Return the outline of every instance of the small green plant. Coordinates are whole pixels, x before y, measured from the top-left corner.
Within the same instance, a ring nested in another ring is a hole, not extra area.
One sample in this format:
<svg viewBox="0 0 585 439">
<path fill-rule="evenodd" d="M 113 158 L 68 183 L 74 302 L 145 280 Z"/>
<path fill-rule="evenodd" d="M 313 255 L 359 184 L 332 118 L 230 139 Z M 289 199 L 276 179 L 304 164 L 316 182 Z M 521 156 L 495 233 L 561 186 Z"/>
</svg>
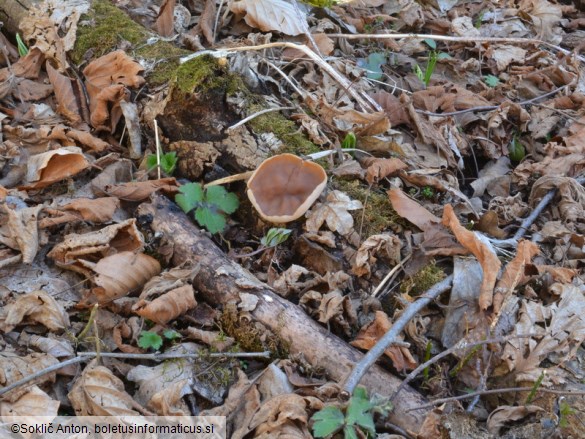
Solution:
<svg viewBox="0 0 585 439">
<path fill-rule="evenodd" d="M 527 405 L 531 404 L 533 400 L 536 395 L 537 391 L 541 385 L 544 378 L 546 374 L 546 369 L 543 369 L 543 370 L 538 378 L 532 387 L 532 388 L 526 400 L 525 405 Z"/>
<path fill-rule="evenodd" d="M 433 198 L 435 194 L 435 192 L 433 188 L 429 186 L 422 187 L 421 194 L 424 198 L 429 199 Z"/>
<path fill-rule="evenodd" d="M 177 153 L 173 151 L 160 155 L 160 165 L 161 169 L 166 175 L 170 176 L 174 173 L 178 160 Z M 147 168 L 149 172 L 157 167 L 157 154 L 151 154 L 147 156 L 146 163 Z"/>
<path fill-rule="evenodd" d="M 149 331 L 141 331 L 138 341 L 138 346 L 144 349 L 151 349 L 155 351 L 161 348 L 163 344 L 163 338 L 155 332 Z"/>
<path fill-rule="evenodd" d="M 565 401 L 563 396 L 563 398 L 560 402 L 559 409 L 559 426 L 562 428 L 566 428 L 569 426 L 569 422 L 567 418 L 572 415 L 575 414 L 575 410 Z"/>
<path fill-rule="evenodd" d="M 292 231 L 291 229 L 279 228 L 271 228 L 261 240 L 261 244 L 266 248 L 274 247 L 280 244 L 288 239 Z"/>
<path fill-rule="evenodd" d="M 16 37 L 16 39 L 18 52 L 20 57 L 23 57 L 27 55 L 29 51 L 28 47 L 26 45 L 17 32 Z"/>
<path fill-rule="evenodd" d="M 474 22 L 474 27 L 479 30 L 482 24 L 483 20 L 486 10 L 483 10 L 478 16 Z"/>
<path fill-rule="evenodd" d="M 181 338 L 181 334 L 171 329 L 166 329 L 163 333 L 164 338 L 165 338 L 170 341 L 174 341 Z"/>
<path fill-rule="evenodd" d="M 344 438 L 351 439 L 361 437 L 365 434 L 371 437 L 375 437 L 375 427 L 373 414 L 377 412 L 386 415 L 391 408 L 391 404 L 386 401 L 376 401 L 368 398 L 366 390 L 361 387 L 357 387 L 354 392 L 343 412 L 340 408 L 333 406 L 328 406 L 314 414 L 311 419 L 313 422 L 313 433 L 314 437 L 319 438 L 327 437 L 343 430 Z"/>
<path fill-rule="evenodd" d="M 380 80 L 383 76 L 383 72 L 381 66 L 387 63 L 387 59 L 385 53 L 381 52 L 371 52 L 366 59 L 362 58 L 358 59 L 358 66 L 366 70 L 366 77 L 370 79 L 376 80 Z"/>
<path fill-rule="evenodd" d="M 226 226 L 226 220 L 225 216 L 234 213 L 240 204 L 236 195 L 228 192 L 221 186 L 213 186 L 203 189 L 200 183 L 190 183 L 179 187 L 180 194 L 176 195 L 175 200 L 185 213 L 195 210 L 194 217 L 200 226 L 206 228 L 209 232 L 213 234 L 222 232 Z"/>
<path fill-rule="evenodd" d="M 356 148 L 357 143 L 357 139 L 354 133 L 353 132 L 349 132 L 345 137 L 343 141 L 342 140 L 341 148 L 344 149 L 352 149 Z"/>
<path fill-rule="evenodd" d="M 425 84 L 425 87 L 428 87 L 438 59 L 439 59 L 437 52 L 434 50 L 429 51 L 429 55 L 425 71 L 423 72 L 418 64 L 414 66 L 414 72 L 417 77 Z"/>
<path fill-rule="evenodd" d="M 425 363 L 430 360 L 431 356 L 432 344 L 430 340 L 427 343 L 423 362 Z M 428 382 L 430 374 L 430 369 L 428 365 L 427 367 L 424 368 L 423 373 L 424 380 Z"/>
<path fill-rule="evenodd" d="M 491 74 L 489 75 L 484 76 L 484 81 L 486 85 L 492 88 L 496 87 L 499 83 L 500 82 L 499 78 Z"/>
<path fill-rule="evenodd" d="M 526 152 L 525 148 L 519 140 L 519 135 L 514 135 L 512 140 L 509 146 L 509 159 L 513 162 L 519 163 L 525 156 Z"/>
</svg>

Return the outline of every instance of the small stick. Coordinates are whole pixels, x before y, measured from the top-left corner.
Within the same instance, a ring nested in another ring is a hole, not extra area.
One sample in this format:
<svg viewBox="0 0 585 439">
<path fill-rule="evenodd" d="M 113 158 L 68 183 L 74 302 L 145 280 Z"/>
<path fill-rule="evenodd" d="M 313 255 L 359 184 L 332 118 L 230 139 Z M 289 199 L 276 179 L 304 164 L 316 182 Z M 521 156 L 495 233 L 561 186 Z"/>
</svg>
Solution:
<svg viewBox="0 0 585 439">
<path fill-rule="evenodd" d="M 411 303 L 394 323 L 390 329 L 358 363 L 354 367 L 352 372 L 346 381 L 343 390 L 347 395 L 351 395 L 363 376 L 367 371 L 378 359 L 390 345 L 396 341 L 396 339 L 411 319 L 433 300 L 437 298 L 442 293 L 446 291 L 451 287 L 454 275 L 450 275 L 433 286 L 416 301 Z"/>
<path fill-rule="evenodd" d="M 293 110 L 297 108 L 295 107 L 278 107 L 274 108 L 270 108 L 262 110 L 252 114 L 241 120 L 235 124 L 227 128 L 226 131 L 229 132 L 255 118 L 261 115 L 271 112 L 285 110 Z"/>
<path fill-rule="evenodd" d="M 263 352 L 241 353 L 221 353 L 199 354 L 192 353 L 162 354 L 141 354 L 119 353 L 87 352 L 81 352 L 78 356 L 51 366 L 36 372 L 3 388 L 0 388 L 0 397 L 14 389 L 30 382 L 37 378 L 68 366 L 74 364 L 89 360 L 96 357 L 100 357 L 150 360 L 159 361 L 167 359 L 186 358 L 205 358 L 209 357 L 214 358 L 220 357 L 239 358 L 256 358 L 254 357 L 267 358 L 271 357 L 268 350 Z"/>
<path fill-rule="evenodd" d="M 326 34 L 330 38 L 363 39 L 431 39 L 439 41 L 460 42 L 472 42 L 503 43 L 530 44 L 543 45 L 549 48 L 553 49 L 566 55 L 574 55 L 580 62 L 585 62 L 585 58 L 558 46 L 538 39 L 523 38 L 489 37 L 478 37 L 450 36 L 427 34 Z"/>
<path fill-rule="evenodd" d="M 161 178 L 161 171 L 160 160 L 161 152 L 159 136 L 157 120 L 155 119 L 154 118 L 155 136 L 156 148 L 157 170 L 158 179 L 160 180 Z"/>
<path fill-rule="evenodd" d="M 372 297 L 376 297 L 380 292 L 386 285 L 386 284 L 393 275 L 404 266 L 405 263 L 411 258 L 412 254 L 413 253 L 410 253 L 395 266 L 391 269 L 381 282 L 380 282 L 371 295 Z"/>
<path fill-rule="evenodd" d="M 423 405 L 409 409 L 407 411 L 421 410 L 425 410 L 435 406 L 450 402 L 472 398 L 478 395 L 485 395 L 503 393 L 516 392 L 531 391 L 534 387 L 515 387 L 511 388 L 492 389 L 474 392 L 463 395 L 445 398 L 437 399 L 428 404 Z M 539 392 L 562 395 L 572 395 L 581 396 L 585 395 L 585 391 L 566 391 L 542 388 L 541 388 L 536 391 Z"/>
</svg>

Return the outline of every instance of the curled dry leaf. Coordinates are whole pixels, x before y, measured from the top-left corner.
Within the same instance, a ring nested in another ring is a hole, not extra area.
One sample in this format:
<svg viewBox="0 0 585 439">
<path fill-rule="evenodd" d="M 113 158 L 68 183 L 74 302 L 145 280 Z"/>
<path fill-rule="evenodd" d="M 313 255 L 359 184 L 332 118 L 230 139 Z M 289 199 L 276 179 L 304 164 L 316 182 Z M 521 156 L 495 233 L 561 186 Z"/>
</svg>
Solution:
<svg viewBox="0 0 585 439">
<path fill-rule="evenodd" d="M 501 308 L 503 301 L 514 292 L 514 289 L 523 281 L 527 279 L 524 273 L 525 266 L 530 264 L 533 257 L 539 253 L 539 248 L 534 242 L 523 240 L 518 243 L 517 252 L 513 260 L 507 264 L 495 290 L 493 304 L 493 309 L 494 313 L 498 313 Z"/>
<path fill-rule="evenodd" d="M 393 209 L 402 217 L 406 219 L 424 231 L 431 228 L 440 223 L 440 219 L 431 213 L 417 202 L 408 197 L 401 189 L 390 189 L 388 193 Z"/>
<path fill-rule="evenodd" d="M 377 261 L 376 255 L 383 258 L 393 266 L 397 264 L 400 260 L 400 255 L 401 243 L 398 237 L 390 234 L 372 235 L 363 243 L 358 250 L 354 263 L 352 265 L 352 272 L 359 277 L 371 274 L 371 268 Z"/>
<path fill-rule="evenodd" d="M 7 216 L 6 228 L 0 227 L 0 240 L 9 247 L 15 250 L 20 250 L 22 257 L 22 262 L 28 264 L 32 263 L 38 251 L 39 242 L 38 223 L 38 214 L 43 208 L 41 204 L 31 207 L 27 207 L 16 210 L 12 208 L 7 204 L 3 206 Z M 4 230 L 8 235 L 4 237 Z"/>
<path fill-rule="evenodd" d="M 494 288 L 501 265 L 501 263 L 494 251 L 489 244 L 489 241 L 483 242 L 478 235 L 473 232 L 468 230 L 460 224 L 451 205 L 449 204 L 444 207 L 443 224 L 451 229 L 458 241 L 476 257 L 482 266 L 483 274 L 483 279 L 479 299 L 479 305 L 482 310 L 486 309 L 492 304 Z"/>
<path fill-rule="evenodd" d="M 481 217 L 477 225 L 477 230 L 488 234 L 496 238 L 500 239 L 504 239 L 507 235 L 505 231 L 499 227 L 499 223 L 497 214 L 495 211 L 487 210 Z"/>
<path fill-rule="evenodd" d="M 165 194 L 175 196 L 178 192 L 178 185 L 175 178 L 164 178 L 157 180 L 150 180 L 139 182 L 131 182 L 114 185 L 105 185 L 105 191 L 111 196 L 113 196 L 125 201 L 141 201 L 147 199 L 151 194 L 160 190 L 164 192 Z"/>
<path fill-rule="evenodd" d="M 353 328 L 357 323 L 357 315 L 349 298 L 349 296 L 343 296 L 340 291 L 337 289 L 321 296 L 318 311 L 318 321 L 328 325 L 332 324 L 341 328 L 346 336 L 350 336 Z"/>
<path fill-rule="evenodd" d="M 193 393 L 188 380 L 182 380 L 180 381 L 175 381 L 169 385 L 167 382 L 162 390 L 154 394 L 148 403 L 147 408 L 152 409 L 158 416 L 191 416 L 192 414 L 185 402 L 183 398 L 186 395 Z"/>
<path fill-rule="evenodd" d="M 55 246 L 48 254 L 48 257 L 52 258 L 58 266 L 75 271 L 84 275 L 89 278 L 93 276 L 93 272 L 78 260 L 82 258 L 87 261 L 97 261 L 105 254 L 116 252 L 129 251 L 137 251 L 143 248 L 143 238 L 136 226 L 136 220 L 132 218 L 118 224 L 107 226 L 97 231 L 84 234 L 73 234 L 67 235 L 63 241 Z"/>
<path fill-rule="evenodd" d="M 70 79 L 66 76 L 58 72 L 49 61 L 46 64 L 46 68 L 49 79 L 54 89 L 57 102 L 57 112 L 66 118 L 71 123 L 75 125 L 82 121 L 80 106 L 78 102 Z"/>
<path fill-rule="evenodd" d="M 558 189 L 560 200 L 558 206 L 562 219 L 565 221 L 573 222 L 578 221 L 585 217 L 585 188 L 581 185 L 573 178 L 565 177 L 545 176 L 538 179 L 532 187 L 529 198 L 530 203 L 534 205 L 547 193 L 553 189 Z"/>
<path fill-rule="evenodd" d="M 85 221 L 90 221 L 96 223 L 101 223 L 111 221 L 116 209 L 120 207 L 120 199 L 113 197 L 105 197 L 96 199 L 80 198 L 76 199 L 62 208 L 65 210 L 78 212 Z"/>
<path fill-rule="evenodd" d="M 354 221 L 352 216 L 348 211 L 353 210 L 362 209 L 363 205 L 360 201 L 351 199 L 348 195 L 338 190 L 334 190 L 328 194 L 325 203 L 319 203 L 307 214 L 306 229 L 310 232 L 318 232 L 324 222 L 331 231 L 337 232 L 343 235 L 347 235 L 352 232 Z"/>
<path fill-rule="evenodd" d="M 389 176 L 393 176 L 395 173 L 408 167 L 404 162 L 396 158 L 392 158 L 388 159 L 368 157 L 361 162 L 367 167 L 366 179 L 370 185 L 377 182 L 381 179 Z"/>
<path fill-rule="evenodd" d="M 36 291 L 34 292 L 25 294 L 17 298 L 14 302 L 10 303 L 0 310 L 0 330 L 6 333 L 10 331 L 20 324 L 33 324 L 38 323 L 43 325 L 52 331 L 59 331 L 69 327 L 69 320 L 68 315 L 61 305 L 52 297 L 43 291 Z"/>
<path fill-rule="evenodd" d="M 38 353 L 33 353 L 24 357 L 21 357 L 14 353 L 5 351 L 0 353 L 0 385 L 5 387 L 30 375 L 59 363 L 57 359 L 50 355 Z M 14 402 L 28 392 L 28 386 L 39 384 L 55 380 L 55 372 L 44 374 L 36 378 L 25 387 L 19 387 L 1 397 L 2 401 Z"/>
<path fill-rule="evenodd" d="M 297 14 L 293 5 L 282 0 L 242 0 L 232 3 L 230 9 L 236 14 L 245 14 L 245 21 L 249 26 L 257 28 L 264 32 L 277 31 L 287 35 L 295 36 L 303 33 L 307 27 L 305 14 L 300 11 Z"/>
<path fill-rule="evenodd" d="M 139 315 L 162 325 L 164 325 L 195 307 L 197 303 L 194 297 L 194 291 L 192 286 L 188 284 L 167 292 L 151 301 L 141 297 L 139 301 L 131 308 Z"/>
<path fill-rule="evenodd" d="M 78 147 L 63 147 L 59 149 L 31 156 L 28 160 L 27 184 L 20 189 L 40 189 L 62 180 L 78 174 L 90 165 Z"/>
<path fill-rule="evenodd" d="M 99 303 L 105 303 L 125 296 L 132 291 L 142 287 L 147 281 L 160 272 L 161 268 L 157 260 L 147 255 L 130 251 L 125 251 L 103 258 L 96 264 L 80 259 L 79 262 L 86 267 L 91 269 L 95 274 L 93 281 L 97 287 L 92 289 L 92 292 Z"/>
<path fill-rule="evenodd" d="M 373 322 L 361 329 L 356 338 L 350 344 L 356 347 L 367 350 L 371 349 L 377 342 L 392 326 L 389 317 L 382 311 L 376 311 L 375 318 Z M 408 348 L 399 346 L 390 346 L 384 352 L 392 361 L 395 368 L 401 371 L 415 368 L 417 364 L 415 360 L 410 353 Z M 404 337 L 401 336 L 396 339 L 401 342 Z"/>
<path fill-rule="evenodd" d="M 45 353 L 57 358 L 71 356 L 75 355 L 73 347 L 68 339 L 60 338 L 59 339 L 39 336 L 33 334 L 29 336 L 26 332 L 22 332 L 19 341 L 21 340 L 29 346 L 32 346 Z"/>
<path fill-rule="evenodd" d="M 139 408 L 138 405 L 125 390 L 123 382 L 112 373 L 108 368 L 98 365 L 98 360 L 93 360 L 83 371 L 81 375 L 75 380 L 73 387 L 68 396 L 77 416 L 140 416 L 141 413 L 135 410 Z M 140 412 L 146 412 L 144 409 Z"/>
<path fill-rule="evenodd" d="M 497 436 L 500 434 L 500 430 L 507 425 L 520 420 L 532 414 L 539 412 L 544 412 L 544 409 L 535 405 L 529 405 L 525 406 L 501 406 L 491 412 L 487 420 L 487 428 L 490 433 Z"/>
<path fill-rule="evenodd" d="M 159 13 L 155 23 L 155 29 L 161 36 L 165 37 L 169 37 L 173 35 L 174 27 L 174 9 L 176 4 L 176 0 L 164 0 L 160 7 Z"/>
<path fill-rule="evenodd" d="M 144 70 L 140 64 L 134 61 L 123 51 L 119 50 L 107 54 L 91 62 L 83 71 L 90 102 L 90 117 L 92 124 L 95 128 L 107 128 L 112 132 L 121 116 L 122 112 L 119 106 L 119 102 L 126 99 L 126 87 L 139 87 L 144 83 L 144 79 L 138 74 Z M 109 119 L 109 127 L 104 126 Z"/>
<path fill-rule="evenodd" d="M 13 402 L 4 402 L 0 401 L 0 416 L 4 422 L 22 422 L 15 417 L 34 417 L 38 416 L 47 417 L 51 420 L 58 415 L 58 410 L 60 405 L 59 401 L 52 398 L 36 386 L 27 387 L 28 392 L 23 395 L 17 400 Z"/>
<path fill-rule="evenodd" d="M 188 327 L 185 331 L 187 336 L 191 339 L 204 343 L 212 348 L 218 352 L 224 352 L 235 343 L 235 339 L 231 337 L 227 337 L 219 332 L 201 330 L 193 327 Z"/>
</svg>

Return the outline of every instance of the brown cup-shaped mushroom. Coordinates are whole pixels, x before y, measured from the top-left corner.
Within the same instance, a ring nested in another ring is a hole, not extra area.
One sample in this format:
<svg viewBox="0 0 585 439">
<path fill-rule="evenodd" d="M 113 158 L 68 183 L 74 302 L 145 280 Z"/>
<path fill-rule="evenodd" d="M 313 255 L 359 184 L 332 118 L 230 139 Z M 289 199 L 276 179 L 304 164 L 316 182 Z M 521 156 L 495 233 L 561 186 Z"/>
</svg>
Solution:
<svg viewBox="0 0 585 439">
<path fill-rule="evenodd" d="M 247 183 L 247 193 L 251 202 L 264 220 L 275 223 L 285 223 L 298 219 L 307 211 L 320 195 L 327 183 L 327 176 L 325 170 L 319 165 L 311 161 L 304 160 L 292 154 L 280 154 L 264 161 L 254 172 Z"/>
</svg>

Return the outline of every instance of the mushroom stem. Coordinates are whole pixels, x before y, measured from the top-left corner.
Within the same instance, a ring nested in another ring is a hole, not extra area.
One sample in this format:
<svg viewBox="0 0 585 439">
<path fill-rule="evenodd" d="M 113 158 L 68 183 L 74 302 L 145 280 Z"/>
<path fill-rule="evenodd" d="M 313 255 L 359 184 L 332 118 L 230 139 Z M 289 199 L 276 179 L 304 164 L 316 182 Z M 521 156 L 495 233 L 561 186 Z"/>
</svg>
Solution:
<svg viewBox="0 0 585 439">
<path fill-rule="evenodd" d="M 246 172 L 229 176 L 215 180 L 209 183 L 205 184 L 205 188 L 206 187 L 225 184 L 237 181 L 246 180 L 247 180 L 251 177 L 254 172 L 255 171 L 249 171 L 247 172 Z"/>
</svg>

